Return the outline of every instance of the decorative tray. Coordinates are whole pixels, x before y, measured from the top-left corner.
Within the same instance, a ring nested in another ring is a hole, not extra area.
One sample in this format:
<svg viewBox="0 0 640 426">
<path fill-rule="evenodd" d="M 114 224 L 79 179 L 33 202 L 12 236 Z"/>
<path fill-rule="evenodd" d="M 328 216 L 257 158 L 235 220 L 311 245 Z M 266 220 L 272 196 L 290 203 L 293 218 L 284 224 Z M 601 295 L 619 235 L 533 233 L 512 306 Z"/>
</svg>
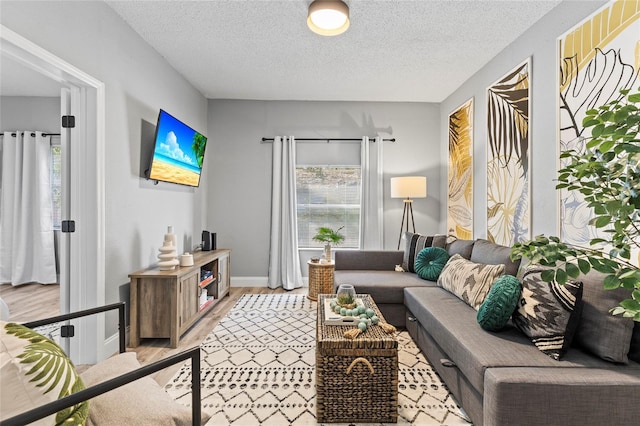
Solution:
<svg viewBox="0 0 640 426">
<path fill-rule="evenodd" d="M 349 316 L 343 316 L 334 312 L 330 306 L 331 301 L 336 299 L 330 298 L 324 298 L 324 324 L 327 325 L 350 326 L 357 326 L 359 321 L 359 317 Z M 359 305 L 364 304 L 361 298 L 356 299 L 356 304 Z"/>
</svg>

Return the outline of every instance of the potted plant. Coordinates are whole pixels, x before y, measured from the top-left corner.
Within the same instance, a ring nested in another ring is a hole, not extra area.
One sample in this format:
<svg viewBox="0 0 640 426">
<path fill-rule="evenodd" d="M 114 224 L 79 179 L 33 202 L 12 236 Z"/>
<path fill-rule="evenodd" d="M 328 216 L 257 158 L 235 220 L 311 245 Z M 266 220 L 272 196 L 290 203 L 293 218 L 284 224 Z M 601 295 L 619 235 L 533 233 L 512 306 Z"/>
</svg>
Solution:
<svg viewBox="0 0 640 426">
<path fill-rule="evenodd" d="M 541 235 L 530 241 L 517 243 L 512 247 L 511 256 L 513 260 L 526 257 L 533 263 L 553 267 L 542 274 L 542 279 L 546 281 L 554 280 L 561 284 L 588 272 L 592 269 L 606 274 L 603 288 L 610 289 L 621 287 L 630 290 L 630 297 L 611 310 L 612 314 L 626 316 L 640 322 L 640 269 L 631 260 L 632 249 L 640 249 L 640 120 L 640 87 L 639 92 L 631 94 L 629 90 L 621 90 L 622 97 L 587 112 L 583 122 L 584 129 L 591 128 L 591 136 L 587 141 L 584 152 L 569 150 L 561 153 L 561 158 L 566 160 L 566 165 L 559 171 L 557 189 L 578 190 L 593 211 L 593 216 L 589 223 L 600 231 L 601 236 L 591 239 L 588 247 L 579 247 L 561 242 L 559 238 Z"/>
<path fill-rule="evenodd" d="M 312 239 L 325 244 L 324 249 L 324 254 L 327 261 L 331 261 L 331 244 L 338 245 L 345 239 L 344 235 L 340 234 L 340 230 L 344 229 L 344 225 L 336 230 L 334 230 L 328 227 L 320 227 L 317 233 Z"/>
</svg>

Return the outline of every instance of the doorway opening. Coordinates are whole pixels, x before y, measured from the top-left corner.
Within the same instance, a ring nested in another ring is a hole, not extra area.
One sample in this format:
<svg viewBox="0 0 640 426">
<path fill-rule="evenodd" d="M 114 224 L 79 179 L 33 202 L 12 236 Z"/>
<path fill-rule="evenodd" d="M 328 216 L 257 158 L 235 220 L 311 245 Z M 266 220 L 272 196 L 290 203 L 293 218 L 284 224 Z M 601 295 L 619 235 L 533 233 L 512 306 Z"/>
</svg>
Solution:
<svg viewBox="0 0 640 426">
<path fill-rule="evenodd" d="M 73 170 L 73 179 L 68 174 L 62 178 L 68 180 L 68 219 L 77 221 L 76 232 L 61 237 L 61 250 L 69 252 L 68 261 L 61 263 L 61 281 L 67 280 L 68 284 L 60 284 L 60 312 L 64 313 L 104 305 L 104 162 L 105 116 L 105 89 L 103 83 L 2 25 L 0 25 L 0 54 L 3 59 L 9 58 L 61 84 L 61 115 L 71 115 L 75 117 L 75 128 L 61 128 L 60 135 L 63 151 L 66 144 Z M 105 330 L 103 317 L 77 321 L 76 336 L 68 342 L 67 352 L 75 363 L 94 363 L 105 358 L 106 354 L 112 353 L 111 344 L 105 341 Z"/>
<path fill-rule="evenodd" d="M 69 167 L 69 163 L 61 161 L 63 153 L 60 130 L 61 92 L 63 86 L 58 82 L 29 68 L 2 54 L 2 81 L 0 85 L 1 102 L 0 119 L 2 133 L 0 137 L 0 157 L 3 161 L 0 180 L 4 180 L 0 218 L 0 234 L 2 250 L 2 266 L 0 296 L 9 305 L 10 321 L 34 320 L 60 314 L 60 301 L 61 265 L 68 260 L 68 254 L 61 251 L 61 220 L 63 216 L 63 198 L 68 198 L 68 190 L 62 184 L 62 166 Z M 28 207 L 15 200 L 30 200 Z M 42 136 L 33 132 L 44 132 Z"/>
</svg>

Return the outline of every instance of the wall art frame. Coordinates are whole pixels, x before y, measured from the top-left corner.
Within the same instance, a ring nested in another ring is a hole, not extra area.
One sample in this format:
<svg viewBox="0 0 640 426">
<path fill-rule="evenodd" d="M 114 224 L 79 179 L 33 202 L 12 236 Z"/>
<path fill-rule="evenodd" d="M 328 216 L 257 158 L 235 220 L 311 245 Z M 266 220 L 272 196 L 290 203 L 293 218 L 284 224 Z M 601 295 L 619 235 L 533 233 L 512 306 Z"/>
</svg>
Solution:
<svg viewBox="0 0 640 426">
<path fill-rule="evenodd" d="M 530 169 L 531 69 L 532 58 L 528 58 L 487 88 L 487 239 L 502 245 L 510 246 L 517 242 L 531 239 L 530 188 Z"/>
<path fill-rule="evenodd" d="M 449 114 L 448 119 L 448 188 L 447 211 L 447 233 L 461 239 L 473 239 L 473 160 L 474 98 L 472 97 Z"/>
<path fill-rule="evenodd" d="M 571 149 L 584 151 L 587 137 L 582 122 L 587 110 L 603 105 L 613 100 L 621 98 L 620 89 L 637 89 L 640 84 L 640 0 L 616 0 L 608 3 L 558 38 L 558 86 L 557 169 L 565 167 L 559 153 Z M 589 224 L 593 213 L 579 192 L 560 188 L 558 195 L 557 233 L 562 240 L 573 245 L 588 246 L 591 239 L 602 236 L 603 229 L 598 230 Z"/>
</svg>

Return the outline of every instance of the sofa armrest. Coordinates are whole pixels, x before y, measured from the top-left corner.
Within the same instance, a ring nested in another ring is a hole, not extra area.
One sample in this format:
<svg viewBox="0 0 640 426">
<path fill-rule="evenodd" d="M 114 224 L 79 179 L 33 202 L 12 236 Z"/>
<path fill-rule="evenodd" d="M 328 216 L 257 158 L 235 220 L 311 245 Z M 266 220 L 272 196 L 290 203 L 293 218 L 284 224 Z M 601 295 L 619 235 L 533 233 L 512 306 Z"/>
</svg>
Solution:
<svg viewBox="0 0 640 426">
<path fill-rule="evenodd" d="M 490 368 L 485 372 L 483 414 L 485 425 L 517 425 L 521 426 L 549 424 L 577 425 L 596 424 L 635 425 L 640 417 L 640 405 L 637 401 L 637 396 L 640 392 L 640 368 L 615 367 L 610 369 L 592 368 L 513 368 Z"/>
<path fill-rule="evenodd" d="M 402 264 L 404 253 L 403 251 L 386 251 L 364 250 L 335 250 L 335 270 L 384 270 L 393 271 L 396 265 Z"/>
</svg>

